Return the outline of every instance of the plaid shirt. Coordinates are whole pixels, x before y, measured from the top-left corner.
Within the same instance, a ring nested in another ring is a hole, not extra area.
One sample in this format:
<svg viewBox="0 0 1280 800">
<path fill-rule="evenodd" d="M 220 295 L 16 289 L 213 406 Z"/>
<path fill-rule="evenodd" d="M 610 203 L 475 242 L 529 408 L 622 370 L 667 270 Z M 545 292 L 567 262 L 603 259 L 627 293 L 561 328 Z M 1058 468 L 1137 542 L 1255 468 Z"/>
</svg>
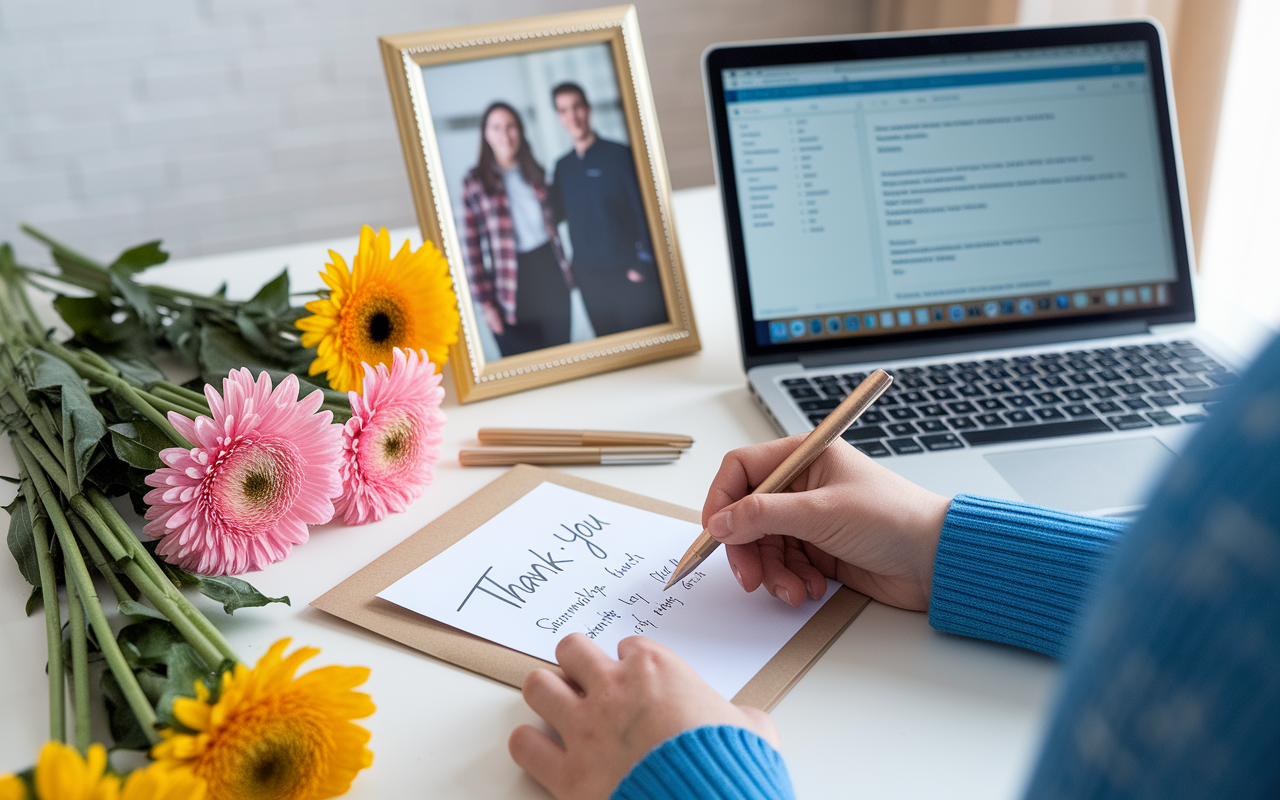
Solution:
<svg viewBox="0 0 1280 800">
<path fill-rule="evenodd" d="M 516 325 L 517 261 L 516 237 L 507 194 L 504 190 L 492 196 L 487 194 L 473 170 L 465 177 L 463 186 L 464 226 L 464 251 L 468 281 L 473 299 L 478 302 L 495 304 L 501 310 L 508 325 Z M 546 186 L 532 186 L 542 208 L 545 226 L 553 252 L 569 287 L 574 285 L 571 272 L 559 240 L 551 208 L 547 202 Z"/>
</svg>

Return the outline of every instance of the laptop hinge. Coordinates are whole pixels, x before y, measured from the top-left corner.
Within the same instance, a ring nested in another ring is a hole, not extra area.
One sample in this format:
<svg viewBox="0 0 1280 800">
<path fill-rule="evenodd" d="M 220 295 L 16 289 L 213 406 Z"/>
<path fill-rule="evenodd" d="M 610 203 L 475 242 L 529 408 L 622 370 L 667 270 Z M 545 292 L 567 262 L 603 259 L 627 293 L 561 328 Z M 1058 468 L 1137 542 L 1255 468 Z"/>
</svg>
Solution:
<svg viewBox="0 0 1280 800">
<path fill-rule="evenodd" d="M 1130 320 L 1120 322 L 1080 325 L 1064 329 L 1016 331 L 924 341 L 918 341 L 845 349 L 801 356 L 798 361 L 806 368 L 822 367 L 841 364 L 899 360 L 909 358 L 945 355 L 1048 344 L 1070 341 L 1130 335 L 1148 332 L 1149 328 L 1144 320 Z"/>
</svg>

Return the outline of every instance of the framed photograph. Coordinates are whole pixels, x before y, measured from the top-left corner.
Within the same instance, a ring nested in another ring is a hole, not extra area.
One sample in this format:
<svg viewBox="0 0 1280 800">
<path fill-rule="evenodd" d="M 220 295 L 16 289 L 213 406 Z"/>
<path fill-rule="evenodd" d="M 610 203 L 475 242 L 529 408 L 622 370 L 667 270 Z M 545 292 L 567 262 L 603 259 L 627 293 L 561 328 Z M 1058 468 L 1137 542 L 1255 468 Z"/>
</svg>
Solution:
<svg viewBox="0 0 1280 800">
<path fill-rule="evenodd" d="M 382 37 L 380 41 L 422 234 L 441 248 L 449 263 L 459 301 L 462 332 L 449 357 L 459 400 L 467 402 L 695 351 L 699 346 L 671 212 L 669 183 L 634 8 L 624 6 L 504 22 Z"/>
</svg>

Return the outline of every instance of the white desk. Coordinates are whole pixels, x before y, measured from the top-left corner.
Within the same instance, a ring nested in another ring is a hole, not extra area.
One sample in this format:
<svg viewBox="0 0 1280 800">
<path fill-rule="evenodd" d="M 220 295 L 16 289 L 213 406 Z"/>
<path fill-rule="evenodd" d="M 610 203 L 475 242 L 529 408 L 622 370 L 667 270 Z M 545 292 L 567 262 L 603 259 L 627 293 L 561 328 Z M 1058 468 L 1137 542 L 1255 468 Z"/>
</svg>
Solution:
<svg viewBox="0 0 1280 800">
<path fill-rule="evenodd" d="M 361 664 L 373 668 L 367 688 L 380 708 L 366 723 L 373 733 L 374 766 L 357 777 L 350 798 L 546 797 L 545 793 L 513 764 L 506 751 L 507 736 L 517 724 L 536 720 L 515 690 L 422 655 L 308 607 L 309 602 L 499 475 L 501 469 L 461 469 L 455 455 L 484 426 L 667 430 L 692 434 L 697 443 L 678 463 L 664 467 L 571 467 L 568 472 L 697 509 L 725 451 L 776 436 L 748 395 L 740 362 L 727 255 L 717 194 L 708 188 L 676 193 L 676 213 L 703 350 L 690 356 L 459 407 L 449 390 L 443 459 L 436 467 L 434 483 L 409 511 L 365 527 L 322 526 L 287 560 L 246 578 L 270 596 L 289 594 L 294 605 L 243 610 L 232 619 L 200 600 L 250 665 L 280 636 L 323 648 L 315 663 Z M 816 798 L 831 793 L 869 798 L 1011 798 L 1017 795 L 1036 751 L 1039 730 L 1052 699 L 1058 663 L 1028 652 L 931 632 L 924 616 L 872 603 L 773 712 L 799 797 Z M 11 557 L 0 557 L 0 771 L 27 767 L 47 733 L 44 620 L 21 616 L 28 590 Z M 329 246 L 351 258 L 357 243 L 354 238 L 176 262 L 147 273 L 147 279 L 207 291 L 228 279 L 232 296 L 245 296 L 289 263 L 296 287 L 315 288 Z M 12 452 L 0 446 L 0 474 L 16 475 Z M 392 235 L 398 241 L 419 236 L 407 230 Z"/>
</svg>

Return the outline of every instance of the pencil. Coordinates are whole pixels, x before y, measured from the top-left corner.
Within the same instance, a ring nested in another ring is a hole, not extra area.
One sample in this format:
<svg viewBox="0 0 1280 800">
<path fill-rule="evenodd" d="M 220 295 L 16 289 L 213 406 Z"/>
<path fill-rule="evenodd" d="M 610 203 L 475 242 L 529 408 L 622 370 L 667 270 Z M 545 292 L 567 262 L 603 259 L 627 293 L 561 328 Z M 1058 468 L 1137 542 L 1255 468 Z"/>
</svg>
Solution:
<svg viewBox="0 0 1280 800">
<path fill-rule="evenodd" d="M 879 398 L 892 382 L 892 377 L 878 368 L 859 384 L 774 470 L 751 494 L 768 494 L 784 490 L 868 408 Z M 677 564 L 674 574 L 664 587 L 665 591 L 703 562 L 720 544 L 704 529 Z"/>
<path fill-rule="evenodd" d="M 463 449 L 458 453 L 461 466 L 502 466 L 518 464 L 559 465 L 575 464 L 626 465 L 669 463 L 678 459 L 682 451 L 674 447 L 609 446 L 599 447 L 512 446 L 489 448 Z"/>
<path fill-rule="evenodd" d="M 685 435 L 665 433 L 587 430 L 528 429 L 518 428 L 481 428 L 478 433 L 479 440 L 483 445 L 521 446 L 665 446 L 686 449 L 692 445 L 693 438 Z"/>
</svg>

